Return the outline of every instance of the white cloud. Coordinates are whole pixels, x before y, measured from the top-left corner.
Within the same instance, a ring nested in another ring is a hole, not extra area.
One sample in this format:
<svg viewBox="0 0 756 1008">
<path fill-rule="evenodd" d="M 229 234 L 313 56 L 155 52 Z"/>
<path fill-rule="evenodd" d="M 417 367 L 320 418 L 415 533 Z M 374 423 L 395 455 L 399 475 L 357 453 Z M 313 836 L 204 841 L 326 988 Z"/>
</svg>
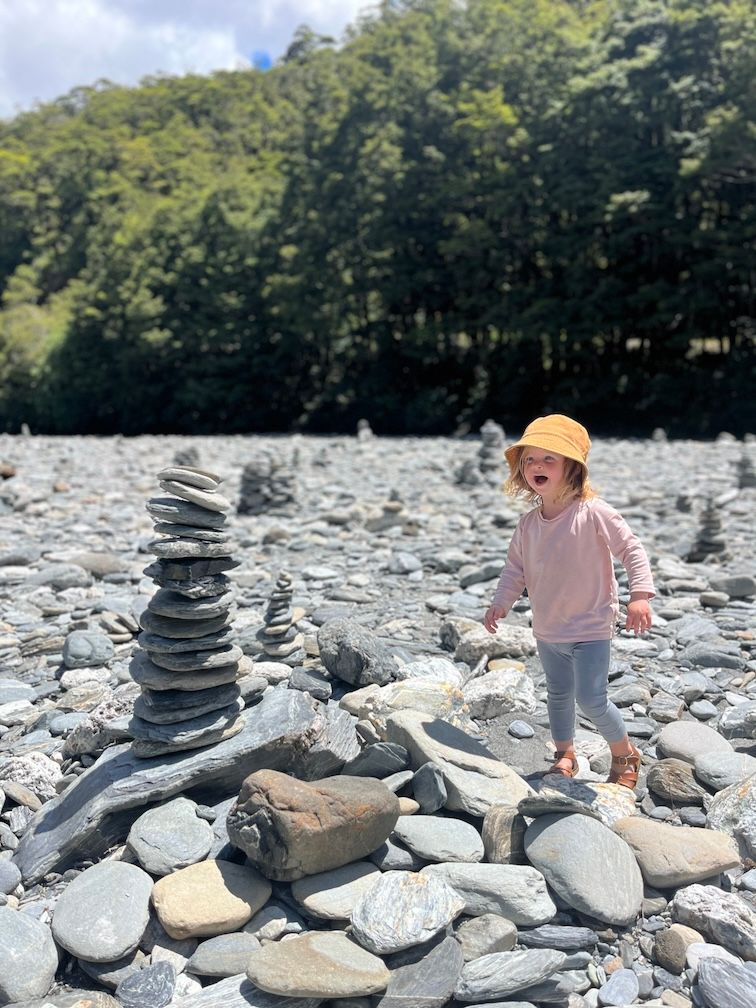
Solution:
<svg viewBox="0 0 756 1008">
<path fill-rule="evenodd" d="M 274 60 L 284 53 L 297 27 L 305 22 L 316 32 L 340 38 L 345 28 L 362 11 L 372 9 L 372 0 L 0 0 L 0 117 L 8 117 L 38 101 L 47 101 L 77 86 L 93 84 L 102 78 L 133 86 L 144 76 L 159 73 L 180 74 L 190 72 L 202 73 L 248 65 L 254 52 L 267 52 Z"/>
</svg>

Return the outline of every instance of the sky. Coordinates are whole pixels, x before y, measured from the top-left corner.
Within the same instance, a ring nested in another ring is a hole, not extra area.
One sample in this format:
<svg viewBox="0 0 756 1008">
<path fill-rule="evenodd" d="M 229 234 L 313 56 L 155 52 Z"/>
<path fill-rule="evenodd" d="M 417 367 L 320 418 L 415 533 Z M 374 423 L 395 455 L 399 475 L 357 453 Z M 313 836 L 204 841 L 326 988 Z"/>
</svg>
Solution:
<svg viewBox="0 0 756 1008">
<path fill-rule="evenodd" d="M 7 118 L 31 108 L 38 101 L 48 101 L 73 89 L 107 79 L 119 84 L 136 85 L 142 77 L 162 73 L 174 75 L 270 64 L 284 53 L 298 25 L 306 24 L 316 32 L 340 39 L 345 28 L 360 13 L 373 9 L 372 0 L 0 0 L 0 118 Z"/>
</svg>

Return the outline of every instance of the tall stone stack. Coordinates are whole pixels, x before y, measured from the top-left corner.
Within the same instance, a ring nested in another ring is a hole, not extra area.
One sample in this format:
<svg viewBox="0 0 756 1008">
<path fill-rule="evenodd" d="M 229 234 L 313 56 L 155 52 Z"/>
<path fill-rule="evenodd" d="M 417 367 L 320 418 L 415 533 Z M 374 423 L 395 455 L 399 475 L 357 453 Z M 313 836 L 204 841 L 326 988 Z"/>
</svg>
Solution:
<svg viewBox="0 0 756 1008">
<path fill-rule="evenodd" d="M 685 559 L 689 562 L 701 562 L 711 556 L 726 557 L 726 542 L 723 532 L 721 519 L 713 500 L 709 499 L 701 515 L 698 534 L 691 550 Z"/>
<path fill-rule="evenodd" d="M 737 464 L 738 485 L 740 489 L 751 488 L 756 487 L 756 470 L 750 457 L 747 452 L 743 452 Z"/>
<path fill-rule="evenodd" d="M 236 734 L 243 727 L 243 703 L 237 681 L 241 649 L 235 645 L 232 627 L 233 594 L 227 572 L 239 564 L 231 555 L 232 544 L 224 526 L 231 503 L 218 492 L 220 477 L 196 468 L 171 466 L 158 473 L 159 486 L 171 496 L 151 498 L 146 505 L 160 537 L 149 544 L 157 559 L 144 570 L 159 587 L 140 618 L 139 648 L 131 662 L 131 676 L 141 687 L 130 726 L 134 739 L 131 750 L 140 757 L 149 757 L 208 746 Z"/>
<path fill-rule="evenodd" d="M 356 432 L 358 441 L 363 442 L 372 440 L 374 435 L 372 429 L 368 420 L 363 418 L 363 419 L 358 420 L 357 427 L 357 432 Z"/>
<path fill-rule="evenodd" d="M 484 481 L 490 484 L 499 484 L 504 476 L 504 463 L 505 433 L 502 427 L 490 418 L 483 425 L 480 430 L 482 442 L 478 454 L 478 466 Z"/>
<path fill-rule="evenodd" d="M 237 512 L 241 515 L 255 515 L 272 512 L 290 513 L 297 500 L 296 473 L 294 465 L 288 465 L 268 452 L 263 452 L 245 465 L 242 474 Z"/>
<path fill-rule="evenodd" d="M 264 616 L 264 625 L 256 635 L 262 645 L 266 658 L 295 667 L 302 664 L 306 657 L 303 645 L 303 636 L 294 625 L 291 604 L 293 592 L 291 576 L 286 572 L 281 572 L 269 600 Z"/>
</svg>

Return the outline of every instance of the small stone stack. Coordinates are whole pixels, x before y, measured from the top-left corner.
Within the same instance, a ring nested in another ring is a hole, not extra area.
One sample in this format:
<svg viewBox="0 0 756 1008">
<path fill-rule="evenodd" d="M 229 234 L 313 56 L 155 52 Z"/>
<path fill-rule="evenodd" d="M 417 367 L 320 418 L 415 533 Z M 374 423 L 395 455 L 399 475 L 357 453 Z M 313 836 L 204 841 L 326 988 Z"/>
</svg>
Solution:
<svg viewBox="0 0 756 1008">
<path fill-rule="evenodd" d="M 359 419 L 357 425 L 357 437 L 358 441 L 362 442 L 371 440 L 373 437 L 373 433 L 369 421 L 366 419 Z"/>
<path fill-rule="evenodd" d="M 161 488 L 173 496 L 151 498 L 146 506 L 155 523 L 155 531 L 162 536 L 149 544 L 158 559 L 144 570 L 159 587 L 140 619 L 142 631 L 137 638 L 141 648 L 131 661 L 130 672 L 143 691 L 136 701 L 130 729 L 134 737 L 133 752 L 143 758 L 207 746 L 236 734 L 243 727 L 243 703 L 237 681 L 241 649 L 234 644 L 231 623 L 233 597 L 226 572 L 239 564 L 231 555 L 229 536 L 223 529 L 231 503 L 218 492 L 220 477 L 196 468 L 172 466 L 157 473 Z"/>
<path fill-rule="evenodd" d="M 719 556 L 724 559 L 726 555 L 726 541 L 723 533 L 721 519 L 712 499 L 709 499 L 704 510 L 701 515 L 700 526 L 696 540 L 690 552 L 686 558 L 687 562 L 701 562 L 711 556 Z"/>
<path fill-rule="evenodd" d="M 292 590 L 292 579 L 288 573 L 281 571 L 269 600 L 264 616 L 264 626 L 256 635 L 262 645 L 266 657 L 272 661 L 281 662 L 294 667 L 301 665 L 306 656 L 303 646 L 303 635 L 299 633 L 293 622 L 293 614 L 291 608 Z"/>
<path fill-rule="evenodd" d="M 296 478 L 294 464 L 287 466 L 269 452 L 263 452 L 255 459 L 245 465 L 242 474 L 237 513 L 241 515 L 255 515 L 273 512 L 290 513 L 297 500 Z"/>
<path fill-rule="evenodd" d="M 490 484 L 499 484 L 504 476 L 504 463 L 505 433 L 502 427 L 490 418 L 483 425 L 480 430 L 482 443 L 478 453 L 478 466 L 484 481 Z"/>
<path fill-rule="evenodd" d="M 173 464 L 176 467 L 181 467 L 198 468 L 200 459 L 198 449 L 191 445 L 184 448 L 179 449 L 174 453 Z"/>
<path fill-rule="evenodd" d="M 482 478 L 478 464 L 478 458 L 471 458 L 462 463 L 455 472 L 455 483 L 465 486 L 477 486 L 482 482 Z"/>
<path fill-rule="evenodd" d="M 737 473 L 738 479 L 738 485 L 740 489 L 751 488 L 756 487 L 756 470 L 750 457 L 747 452 L 744 451 L 737 464 L 738 469 Z"/>
</svg>

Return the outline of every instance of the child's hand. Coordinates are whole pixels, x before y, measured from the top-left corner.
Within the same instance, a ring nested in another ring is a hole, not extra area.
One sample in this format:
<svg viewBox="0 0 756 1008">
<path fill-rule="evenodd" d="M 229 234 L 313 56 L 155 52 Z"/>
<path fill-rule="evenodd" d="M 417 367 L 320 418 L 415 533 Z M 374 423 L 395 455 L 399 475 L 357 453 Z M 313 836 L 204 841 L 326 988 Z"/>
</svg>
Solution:
<svg viewBox="0 0 756 1008">
<path fill-rule="evenodd" d="M 625 629 L 629 631 L 634 631 L 636 635 L 641 634 L 650 628 L 652 624 L 652 614 L 650 606 L 646 598 L 631 598 L 627 608 L 627 615 Z"/>
<path fill-rule="evenodd" d="M 483 623 L 488 632 L 492 634 L 497 631 L 497 621 L 506 616 L 507 612 L 504 608 L 498 607 L 492 605 L 487 611 L 484 617 Z"/>
</svg>

